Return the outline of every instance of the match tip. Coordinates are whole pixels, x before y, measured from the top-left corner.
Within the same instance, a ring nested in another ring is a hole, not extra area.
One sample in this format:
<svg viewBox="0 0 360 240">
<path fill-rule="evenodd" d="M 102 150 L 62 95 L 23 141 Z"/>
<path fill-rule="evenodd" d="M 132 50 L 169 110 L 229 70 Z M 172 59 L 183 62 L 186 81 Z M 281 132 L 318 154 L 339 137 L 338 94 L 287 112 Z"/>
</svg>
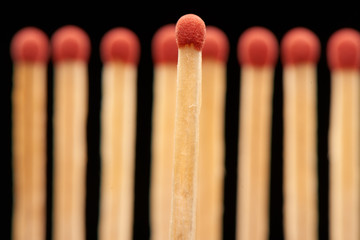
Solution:
<svg viewBox="0 0 360 240">
<path fill-rule="evenodd" d="M 218 28 L 213 26 L 208 26 L 206 29 L 206 38 L 202 53 L 202 57 L 205 58 L 210 58 L 215 59 L 221 62 L 226 62 L 228 58 L 229 48 L 229 44 L 228 39 L 224 32 Z"/>
<path fill-rule="evenodd" d="M 175 31 L 175 24 L 169 24 L 160 28 L 155 34 L 152 40 L 152 52 L 153 60 L 155 64 L 164 63 L 172 63 L 176 64 L 177 62 L 178 54 L 178 50 L 176 42 Z"/>
<path fill-rule="evenodd" d="M 276 63 L 278 55 L 278 44 L 277 40 L 275 36 L 272 32 L 265 28 L 261 27 L 253 27 L 246 30 L 240 37 L 238 43 L 238 59 L 241 64 L 247 64 L 257 66 L 265 66 L 267 65 L 274 66 Z"/>
<path fill-rule="evenodd" d="M 114 61 L 121 61 L 132 64 L 136 65 L 139 61 L 140 49 L 140 45 L 139 40 L 136 34 L 132 31 L 126 28 L 120 27 L 119 28 L 115 28 L 107 32 L 102 38 L 100 46 L 100 50 L 101 58 L 103 62 Z"/>
<path fill-rule="evenodd" d="M 196 15 L 192 14 L 188 14 L 183 16 L 177 22 L 175 31 L 178 48 L 181 48 L 188 45 L 189 46 L 193 46 L 196 50 L 201 51 L 203 47 L 205 40 L 206 31 L 206 27 L 204 22 L 201 18 Z"/>
<path fill-rule="evenodd" d="M 283 38 L 281 42 L 281 55 L 283 64 L 286 65 L 296 64 L 303 63 L 317 63 L 319 59 L 320 55 L 320 42 L 317 36 L 313 32 L 308 29 L 301 27 L 297 27 L 287 32 Z"/>
<path fill-rule="evenodd" d="M 360 69 L 360 33 L 354 29 L 345 28 L 339 30 L 332 35 L 329 40 L 327 46 L 327 56 L 329 68 L 332 70 L 337 69 Z"/>
<path fill-rule="evenodd" d="M 26 27 L 17 32 L 14 36 L 11 42 L 10 51 L 11 56 L 14 62 L 20 61 L 33 62 L 47 62 L 49 58 L 49 40 L 45 33 L 39 29 L 34 27 Z"/>
<path fill-rule="evenodd" d="M 54 62 L 66 60 L 75 60 L 88 61 L 90 56 L 90 40 L 88 36 L 85 31 L 78 27 L 73 25 L 69 25 L 61 28 L 56 31 L 53 35 L 51 40 L 52 42 L 53 54 L 53 58 Z"/>
</svg>

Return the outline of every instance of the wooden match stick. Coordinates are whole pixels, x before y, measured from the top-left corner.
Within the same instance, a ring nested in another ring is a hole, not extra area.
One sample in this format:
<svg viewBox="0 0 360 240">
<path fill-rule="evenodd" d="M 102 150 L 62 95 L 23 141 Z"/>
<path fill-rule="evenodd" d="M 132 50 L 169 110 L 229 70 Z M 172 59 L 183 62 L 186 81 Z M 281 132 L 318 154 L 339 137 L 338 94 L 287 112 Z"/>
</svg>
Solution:
<svg viewBox="0 0 360 240">
<path fill-rule="evenodd" d="M 330 240 L 337 240 L 343 239 L 352 240 L 356 240 L 360 239 L 360 33 L 353 29 L 346 28 L 336 32 L 330 37 L 327 47 L 327 55 L 329 67 L 331 71 L 331 94 L 330 117 L 329 140 L 330 178 Z"/>
<path fill-rule="evenodd" d="M 137 71 L 137 65 L 139 60 L 140 46 L 138 38 L 131 30 L 124 28 L 114 28 L 105 34 L 101 42 L 100 48 L 102 60 L 104 64 L 102 76 L 102 96 L 101 119 L 101 155 L 102 161 L 101 184 L 100 209 L 99 232 L 99 238 L 104 240 L 111 239 L 128 240 L 132 239 L 133 221 L 134 187 L 135 147 L 136 115 Z"/>
<path fill-rule="evenodd" d="M 200 116 L 199 149 L 199 163 L 198 167 L 199 177 L 198 188 L 197 221 L 197 239 L 218 240 L 222 239 L 223 196 L 224 168 L 224 147 L 225 142 L 224 135 L 225 100 L 226 86 L 226 64 L 228 56 L 229 46 L 228 40 L 225 34 L 219 28 L 212 26 L 208 26 L 206 30 L 206 38 L 202 53 L 202 95 Z"/>
<path fill-rule="evenodd" d="M 86 149 L 86 128 L 88 105 L 88 86 L 87 63 L 90 53 L 90 41 L 86 33 L 81 29 L 75 26 L 64 26 L 56 31 L 52 38 L 54 69 L 54 182 L 53 233 L 54 240 L 78 240 L 85 239 L 85 214 L 86 166 L 87 162 Z"/>
<path fill-rule="evenodd" d="M 202 61 L 202 48 L 204 44 L 206 31 L 205 24 L 201 18 L 193 14 L 188 14 L 181 17 L 176 24 L 176 39 L 178 47 L 177 81 L 176 100 L 175 130 L 175 140 L 173 170 L 171 215 L 170 228 L 170 240 L 176 240 L 180 239 L 185 240 L 195 239 L 196 233 L 197 175 L 197 171 L 199 148 L 199 124 L 201 97 Z"/>
<path fill-rule="evenodd" d="M 267 29 L 260 27 L 254 27 L 247 30 L 240 36 L 238 44 L 238 56 L 241 67 L 240 123 L 239 128 L 239 147 L 237 213 L 237 239 L 246 240 L 268 239 L 269 206 L 269 190 L 271 125 L 273 85 L 274 67 L 277 61 L 278 53 L 278 44 L 274 35 Z"/>
<path fill-rule="evenodd" d="M 317 139 L 316 135 L 317 131 L 317 113 L 316 94 L 317 78 L 316 67 L 320 54 L 320 42 L 316 35 L 308 29 L 299 27 L 293 29 L 286 33 L 281 43 L 282 62 L 284 66 L 283 71 L 284 99 L 284 183 L 283 187 L 284 195 L 284 230 L 285 238 L 290 240 L 303 239 L 315 240 L 318 236 L 317 197 Z"/>
<path fill-rule="evenodd" d="M 171 209 L 171 196 L 173 160 L 174 148 L 174 132 L 175 120 L 177 65 L 178 51 L 175 36 L 175 24 L 170 24 L 162 27 L 155 33 L 152 42 L 152 52 L 154 64 L 154 98 L 153 109 L 152 132 L 152 152 L 151 175 L 150 200 L 150 213 L 151 239 L 156 240 L 167 240 L 169 237 L 169 232 Z"/>
<path fill-rule="evenodd" d="M 12 239 L 17 240 L 40 240 L 45 239 L 46 221 L 46 131 L 47 65 L 49 54 L 49 44 L 48 37 L 39 29 L 32 27 L 28 27 L 21 30 L 14 35 L 11 44 L 11 55 L 14 63 L 13 74 L 13 91 L 12 95 L 13 111 L 13 167 L 14 195 L 12 235 Z"/>
</svg>

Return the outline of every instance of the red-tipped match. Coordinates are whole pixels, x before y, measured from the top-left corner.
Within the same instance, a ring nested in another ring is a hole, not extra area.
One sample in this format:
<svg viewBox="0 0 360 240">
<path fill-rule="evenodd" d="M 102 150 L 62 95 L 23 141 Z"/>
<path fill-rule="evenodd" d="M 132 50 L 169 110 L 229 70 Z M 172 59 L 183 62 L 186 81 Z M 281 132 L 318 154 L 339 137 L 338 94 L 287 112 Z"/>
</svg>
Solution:
<svg viewBox="0 0 360 240">
<path fill-rule="evenodd" d="M 10 51 L 11 56 L 14 62 L 18 62 L 22 61 L 27 62 L 42 62 L 46 63 L 49 58 L 49 40 L 45 33 L 39 29 L 32 27 L 26 27 L 17 32 L 14 36 L 11 42 Z"/>
<path fill-rule="evenodd" d="M 360 69 L 360 33 L 353 29 L 347 28 L 339 30 L 332 35 L 329 40 L 327 46 L 327 58 L 329 67 L 331 70 L 340 69 Z"/>
<path fill-rule="evenodd" d="M 283 64 L 286 65 L 296 64 L 303 63 L 317 63 L 319 59 L 320 55 L 320 42 L 317 36 L 313 32 L 308 29 L 302 27 L 298 27 L 293 29 L 286 33 L 284 37 L 281 42 L 281 55 Z"/>
<path fill-rule="evenodd" d="M 73 60 L 88 61 L 90 56 L 90 40 L 88 36 L 85 31 L 80 28 L 76 26 L 69 25 L 61 28 L 56 31 L 53 35 L 51 40 L 52 44 L 53 52 L 53 61 L 56 62 L 69 60 Z"/>
<path fill-rule="evenodd" d="M 152 40 L 152 52 L 153 60 L 155 64 L 168 63 L 172 63 L 176 64 L 177 63 L 178 53 L 178 49 L 176 41 L 175 32 L 175 24 L 169 24 L 160 28 L 155 34 Z"/>
<path fill-rule="evenodd" d="M 208 58 L 216 59 L 217 60 L 221 62 L 226 62 L 228 58 L 229 50 L 229 44 L 228 39 L 224 32 L 218 28 L 213 26 L 208 26 L 206 29 L 206 38 L 204 46 L 202 51 L 202 55 L 203 59 Z"/>
<path fill-rule="evenodd" d="M 106 33 L 102 39 L 100 46 L 100 50 L 101 58 L 103 62 L 116 61 L 121 61 L 132 64 L 137 65 L 139 61 L 140 51 L 140 45 L 139 40 L 136 34 L 132 31 L 126 28 L 114 28 Z"/>
<path fill-rule="evenodd" d="M 206 27 L 204 22 L 201 18 L 196 15 L 192 14 L 188 14 L 183 16 L 177 21 L 175 33 L 176 35 L 176 41 L 179 49 L 180 48 L 192 45 L 196 50 L 201 51 L 203 47 L 205 40 L 206 31 Z"/>
<path fill-rule="evenodd" d="M 246 30 L 240 37 L 238 43 L 238 59 L 240 64 L 252 65 L 257 66 L 265 66 L 269 65 L 272 66 L 276 65 L 277 60 L 278 56 L 278 44 L 277 40 L 275 36 L 272 32 L 265 28 L 261 27 L 253 27 Z"/>
</svg>

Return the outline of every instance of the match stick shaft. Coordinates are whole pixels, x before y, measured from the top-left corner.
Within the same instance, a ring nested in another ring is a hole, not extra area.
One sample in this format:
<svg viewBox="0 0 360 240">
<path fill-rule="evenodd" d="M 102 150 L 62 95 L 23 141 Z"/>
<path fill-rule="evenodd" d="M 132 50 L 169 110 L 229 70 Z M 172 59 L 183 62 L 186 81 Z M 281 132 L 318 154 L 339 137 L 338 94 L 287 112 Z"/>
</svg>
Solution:
<svg viewBox="0 0 360 240">
<path fill-rule="evenodd" d="M 40 63 L 15 63 L 14 69 L 13 108 L 13 157 L 14 179 L 14 204 L 13 227 L 13 240 L 30 239 L 45 239 L 46 215 L 45 217 L 46 203 L 46 101 L 47 96 L 46 83 L 46 79 L 47 65 Z"/>
<path fill-rule="evenodd" d="M 262 239 L 267 239 L 268 235 L 269 178 L 270 170 L 270 152 L 272 103 L 273 83 L 273 68 L 265 66 L 261 67 L 245 66 L 242 67 L 241 77 L 240 126 L 239 142 L 238 197 L 237 224 L 237 239 L 247 239 L 251 240 Z"/>
<path fill-rule="evenodd" d="M 313 64 L 302 64 L 294 66 L 292 65 L 284 67 L 284 173 L 284 205 L 285 235 L 286 239 L 317 239 L 317 163 L 316 148 L 317 144 L 316 137 L 316 130 L 317 126 L 316 121 L 316 87 L 317 83 L 316 78 L 316 66 Z"/>
<path fill-rule="evenodd" d="M 101 117 L 101 154 L 102 162 L 101 185 L 101 196 L 99 236 L 100 239 L 115 239 L 128 240 L 132 239 L 133 215 L 134 187 L 135 147 L 136 115 L 136 80 L 137 74 L 135 66 L 121 62 L 109 62 L 104 65 L 103 72 L 103 93 Z"/>
<path fill-rule="evenodd" d="M 196 231 L 196 213 L 197 169 L 199 142 L 199 123 L 201 92 L 201 80 L 202 76 L 201 67 L 201 52 L 191 47 L 186 46 L 179 49 L 178 57 L 176 107 L 175 126 L 175 141 L 173 173 L 173 187 L 171 219 L 170 228 L 170 239 L 174 240 L 183 239 L 194 239 Z"/>
<path fill-rule="evenodd" d="M 354 240 L 360 238 L 360 146 L 360 76 L 359 71 L 353 70 L 335 70 L 331 75 L 331 95 L 330 118 L 329 145 L 330 169 L 330 236 L 332 240 L 338 240 L 343 239 Z"/>
<path fill-rule="evenodd" d="M 203 75 L 202 94 L 202 103 L 200 115 L 200 131 L 199 154 L 199 173 L 197 223 L 197 239 L 222 239 L 223 194 L 224 162 L 224 127 L 225 105 L 226 77 L 226 64 L 220 62 L 212 59 L 204 59 L 202 67 Z"/>
<path fill-rule="evenodd" d="M 53 227 L 55 240 L 69 240 L 74 239 L 78 240 L 85 239 L 85 212 L 86 164 L 87 160 L 86 153 L 86 127 L 88 94 L 87 69 L 85 62 L 75 61 L 66 61 L 57 63 L 55 67 L 54 104 L 54 207 L 54 220 Z"/>
<path fill-rule="evenodd" d="M 151 226 L 152 232 L 150 237 L 154 240 L 167 240 L 169 237 L 169 231 L 171 211 L 171 198 L 172 176 L 174 149 L 174 133 L 175 119 L 176 97 L 176 79 L 177 75 L 176 64 L 160 64 L 154 68 L 154 97 L 152 143 L 152 158 L 151 181 Z"/>
</svg>

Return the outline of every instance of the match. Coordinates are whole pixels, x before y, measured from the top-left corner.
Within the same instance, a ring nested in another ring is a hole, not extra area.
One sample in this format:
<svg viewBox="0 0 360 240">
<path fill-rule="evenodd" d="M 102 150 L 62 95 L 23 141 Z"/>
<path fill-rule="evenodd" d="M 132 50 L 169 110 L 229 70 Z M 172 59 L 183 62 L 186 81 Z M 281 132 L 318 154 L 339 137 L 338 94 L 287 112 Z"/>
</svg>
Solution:
<svg viewBox="0 0 360 240">
<path fill-rule="evenodd" d="M 53 35 L 51 40 L 52 44 L 54 67 L 54 117 L 53 121 L 54 127 L 54 194 L 53 217 L 53 239 L 58 240 L 80 240 L 85 239 L 85 209 L 87 150 L 86 133 L 86 128 L 88 108 L 88 80 L 87 65 L 90 55 L 90 40 L 87 35 L 83 30 L 76 26 L 68 25 L 57 30 Z"/>
<path fill-rule="evenodd" d="M 103 37 L 100 46 L 101 58 L 103 62 L 102 83 L 101 122 L 101 178 L 99 232 L 99 239 L 104 240 L 111 239 L 128 240 L 132 239 L 133 221 L 134 189 L 135 151 L 136 113 L 137 75 L 137 65 L 139 60 L 140 50 L 140 45 L 137 36 L 130 30 L 126 28 L 114 28 L 106 33 Z"/>
<path fill-rule="evenodd" d="M 284 106 L 283 112 L 284 122 L 284 183 L 283 187 L 284 197 L 284 234 L 286 239 L 295 240 L 305 239 L 314 240 L 318 238 L 318 210 L 317 206 L 318 202 L 317 185 L 317 102 L 316 98 L 317 94 L 317 65 L 320 55 L 320 42 L 316 35 L 308 29 L 300 27 L 293 29 L 286 33 L 281 42 L 281 54 L 283 66 Z"/>
<path fill-rule="evenodd" d="M 49 41 L 45 33 L 34 27 L 26 27 L 17 32 L 14 36 L 11 42 L 11 55 L 13 63 L 13 79 L 12 100 L 13 110 L 12 114 L 13 125 L 12 129 L 13 143 L 13 207 L 12 230 L 12 239 L 19 240 L 41 240 L 45 239 L 46 227 L 46 136 L 46 126 L 47 116 L 46 112 L 47 104 L 47 65 L 49 58 Z"/>
<path fill-rule="evenodd" d="M 151 166 L 150 203 L 150 215 L 151 239 L 156 240 L 167 240 L 169 237 L 169 233 L 171 210 L 172 184 L 172 173 L 173 165 L 174 143 L 175 112 L 176 104 L 176 91 L 177 69 L 178 50 L 175 35 L 175 24 L 168 24 L 157 30 L 152 40 L 152 54 L 154 66 L 153 101 L 152 131 L 151 158 L 152 159 Z"/>
<path fill-rule="evenodd" d="M 354 29 L 344 28 L 334 33 L 330 38 L 327 45 L 327 59 L 331 74 L 330 124 L 329 133 L 330 187 L 329 201 L 330 205 L 329 211 L 330 239 L 335 240 L 345 239 L 352 240 L 356 240 L 360 239 L 360 147 L 360 33 Z"/>
<path fill-rule="evenodd" d="M 172 184 L 172 198 L 171 209 L 170 232 L 170 239 L 175 240 L 194 240 L 196 235 L 197 176 L 197 172 L 199 152 L 199 129 L 201 98 L 202 70 L 202 50 L 205 40 L 206 28 L 204 21 L 196 15 L 192 14 L 188 14 L 181 17 L 176 24 L 176 40 L 178 47 L 177 79 L 175 121 L 175 130 L 174 128 L 175 140 Z"/>
<path fill-rule="evenodd" d="M 216 27 L 209 25 L 206 29 L 206 38 L 202 53 L 202 90 L 201 99 L 199 143 L 199 163 L 198 167 L 199 177 L 198 188 L 197 221 L 197 239 L 218 240 L 222 239 L 223 199 L 224 191 L 223 187 L 224 183 L 225 161 L 225 126 L 224 122 L 225 114 L 226 72 L 226 66 L 229 50 L 229 43 L 227 37 L 223 31 Z"/>
<path fill-rule="evenodd" d="M 92 237 L 101 240 L 126 240 L 139 239 L 162 240 L 219 240 L 223 239 L 254 240 L 280 239 L 295 240 L 360 240 L 360 31 L 351 6 L 342 14 L 318 16 L 307 11 L 305 18 L 293 12 L 270 19 L 243 8 L 240 12 L 221 3 L 213 6 L 180 3 L 173 9 L 152 8 L 139 16 L 138 9 L 124 6 L 115 13 L 107 11 L 104 19 L 91 13 L 87 16 L 76 11 L 58 15 L 27 9 L 28 15 L 41 17 L 37 27 L 19 23 L 17 15 L 8 19 L 3 30 L 3 86 L 5 107 L 2 113 L 5 122 L 3 168 L 5 179 L 5 231 L 1 238 L 17 240 L 84 240 Z M 184 12 L 190 5 L 197 15 Z M 79 22 L 82 26 L 65 24 Z"/>
<path fill-rule="evenodd" d="M 274 70 L 278 56 L 278 45 L 276 37 L 268 30 L 262 27 L 252 27 L 244 32 L 240 37 L 238 43 L 238 59 L 241 66 L 240 118 L 239 129 L 238 183 L 237 200 L 237 219 L 236 238 L 240 240 L 260 240 L 268 238 L 269 229 L 269 196 L 271 131 L 272 105 Z"/>
</svg>

